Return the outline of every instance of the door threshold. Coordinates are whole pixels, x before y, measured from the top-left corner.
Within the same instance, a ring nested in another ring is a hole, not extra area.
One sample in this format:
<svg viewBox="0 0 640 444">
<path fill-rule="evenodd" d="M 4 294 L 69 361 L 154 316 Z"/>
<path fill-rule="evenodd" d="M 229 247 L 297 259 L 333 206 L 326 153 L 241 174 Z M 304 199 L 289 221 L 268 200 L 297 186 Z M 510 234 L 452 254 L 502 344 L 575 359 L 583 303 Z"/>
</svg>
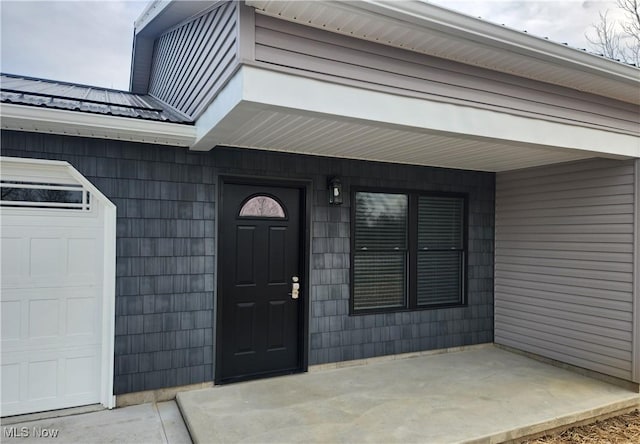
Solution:
<svg viewBox="0 0 640 444">
<path fill-rule="evenodd" d="M 215 385 L 224 385 L 236 383 L 247 382 L 284 376 L 288 376 L 290 375 L 304 373 L 305 371 L 299 368 L 294 368 L 296 369 L 281 370 L 250 375 L 235 377 L 228 378 L 220 380 L 215 382 Z"/>
</svg>

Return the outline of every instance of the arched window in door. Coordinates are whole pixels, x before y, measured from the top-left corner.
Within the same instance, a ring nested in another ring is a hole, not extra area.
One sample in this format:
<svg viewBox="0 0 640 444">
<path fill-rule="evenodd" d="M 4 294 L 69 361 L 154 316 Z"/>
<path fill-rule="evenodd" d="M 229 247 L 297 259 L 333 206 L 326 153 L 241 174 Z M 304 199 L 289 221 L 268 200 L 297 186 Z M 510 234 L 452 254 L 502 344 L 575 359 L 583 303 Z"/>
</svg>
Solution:
<svg viewBox="0 0 640 444">
<path fill-rule="evenodd" d="M 270 196 L 266 195 L 255 195 L 246 200 L 241 207 L 239 213 L 239 217 L 275 218 L 280 219 L 286 219 L 286 214 L 284 208 L 277 200 Z"/>
</svg>

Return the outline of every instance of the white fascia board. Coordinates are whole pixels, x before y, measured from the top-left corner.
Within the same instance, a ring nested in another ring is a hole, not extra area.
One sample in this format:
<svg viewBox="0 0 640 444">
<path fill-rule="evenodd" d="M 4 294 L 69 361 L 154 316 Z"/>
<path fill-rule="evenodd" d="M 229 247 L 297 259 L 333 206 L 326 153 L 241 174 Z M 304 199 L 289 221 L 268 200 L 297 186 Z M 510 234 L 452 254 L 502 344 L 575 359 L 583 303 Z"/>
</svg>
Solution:
<svg viewBox="0 0 640 444">
<path fill-rule="evenodd" d="M 561 149 L 581 150 L 600 155 L 631 157 L 640 157 L 640 137 L 631 135 L 514 115 L 488 110 L 396 95 L 328 82 L 245 65 L 237 73 L 200 119 L 196 123 L 198 138 L 192 149 L 203 150 L 211 149 L 217 144 L 230 143 L 234 141 L 217 140 L 216 125 L 235 108 L 249 105 L 266 109 L 270 106 L 289 109 L 297 113 L 310 113 L 328 116 L 340 120 L 352 120 L 397 129 L 424 131 L 460 138 Z"/>
<path fill-rule="evenodd" d="M 404 20 L 424 27 L 459 36 L 463 36 L 472 41 L 496 44 L 503 48 L 511 47 L 510 49 L 521 54 L 545 59 L 574 69 L 590 71 L 640 85 L 640 69 L 617 61 L 586 52 L 538 37 L 457 12 L 435 5 L 422 2 L 365 0 L 360 2 L 344 4 L 354 8 L 362 9 L 399 20 Z"/>
<path fill-rule="evenodd" d="M 59 134 L 99 138 L 115 139 L 156 144 L 178 146 L 190 146 L 195 140 L 195 127 L 191 125 L 97 114 L 4 103 L 0 105 L 1 129 Z"/>
</svg>

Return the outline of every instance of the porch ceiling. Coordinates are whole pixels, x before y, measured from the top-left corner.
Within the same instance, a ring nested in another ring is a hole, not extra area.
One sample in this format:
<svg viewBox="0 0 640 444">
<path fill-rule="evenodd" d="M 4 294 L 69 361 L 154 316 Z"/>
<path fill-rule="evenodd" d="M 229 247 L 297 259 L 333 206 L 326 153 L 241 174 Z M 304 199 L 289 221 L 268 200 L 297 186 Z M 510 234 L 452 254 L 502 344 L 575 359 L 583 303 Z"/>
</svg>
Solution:
<svg viewBox="0 0 640 444">
<path fill-rule="evenodd" d="M 424 131 L 413 131 L 376 126 L 343 119 L 303 113 L 284 108 L 266 110 L 255 104 L 243 102 L 224 118 L 216 128 L 217 145 L 223 145 L 344 158 L 488 171 L 502 171 L 588 158 L 595 156 L 575 151 L 516 146 L 434 134 Z"/>
<path fill-rule="evenodd" d="M 628 158 L 637 156 L 640 145 L 636 137 L 608 132 L 602 129 L 585 128 L 449 104 L 442 104 L 341 86 L 246 66 L 238 72 L 196 124 L 198 135 L 196 142 L 191 148 L 197 150 L 208 150 L 221 145 L 335 157 L 496 172 L 596 157 Z"/>
</svg>

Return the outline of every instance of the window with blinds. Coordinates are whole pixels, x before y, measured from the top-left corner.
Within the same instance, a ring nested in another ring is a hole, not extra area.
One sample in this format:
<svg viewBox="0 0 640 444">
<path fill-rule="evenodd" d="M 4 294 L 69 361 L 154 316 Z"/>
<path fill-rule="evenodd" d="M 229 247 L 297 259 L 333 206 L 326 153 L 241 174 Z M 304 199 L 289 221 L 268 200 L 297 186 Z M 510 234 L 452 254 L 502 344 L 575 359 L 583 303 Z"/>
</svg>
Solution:
<svg viewBox="0 0 640 444">
<path fill-rule="evenodd" d="M 464 198 L 453 197 L 419 196 L 418 200 L 417 231 L 418 235 L 417 256 L 417 305 L 422 306 L 462 303 L 462 277 L 464 246 Z"/>
<path fill-rule="evenodd" d="M 465 304 L 465 297 L 466 199 L 464 195 L 448 194 L 429 195 L 422 193 L 391 193 L 355 190 L 353 201 L 352 298 L 352 312 L 356 313 L 430 308 Z"/>
<path fill-rule="evenodd" d="M 404 307 L 406 298 L 406 279 L 408 199 L 406 195 L 381 193 L 357 192 L 355 196 L 355 232 L 353 262 L 354 294 L 353 307 L 355 311 L 366 309 L 378 309 Z"/>
</svg>

